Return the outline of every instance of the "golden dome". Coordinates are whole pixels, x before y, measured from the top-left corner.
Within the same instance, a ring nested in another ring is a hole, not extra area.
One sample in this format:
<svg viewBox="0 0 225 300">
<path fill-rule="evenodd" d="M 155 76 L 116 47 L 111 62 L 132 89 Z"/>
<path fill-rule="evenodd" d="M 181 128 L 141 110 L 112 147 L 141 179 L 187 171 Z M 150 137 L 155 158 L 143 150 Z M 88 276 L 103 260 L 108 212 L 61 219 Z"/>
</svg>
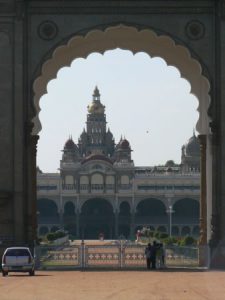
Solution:
<svg viewBox="0 0 225 300">
<path fill-rule="evenodd" d="M 90 113 L 103 114 L 105 110 L 105 106 L 100 103 L 100 101 L 93 101 L 88 107 L 88 112 Z"/>
<path fill-rule="evenodd" d="M 105 107 L 100 101 L 100 94 L 98 89 L 96 85 L 93 95 L 93 99 L 92 103 L 88 106 L 88 112 L 91 114 L 104 114 L 105 108 Z"/>
</svg>

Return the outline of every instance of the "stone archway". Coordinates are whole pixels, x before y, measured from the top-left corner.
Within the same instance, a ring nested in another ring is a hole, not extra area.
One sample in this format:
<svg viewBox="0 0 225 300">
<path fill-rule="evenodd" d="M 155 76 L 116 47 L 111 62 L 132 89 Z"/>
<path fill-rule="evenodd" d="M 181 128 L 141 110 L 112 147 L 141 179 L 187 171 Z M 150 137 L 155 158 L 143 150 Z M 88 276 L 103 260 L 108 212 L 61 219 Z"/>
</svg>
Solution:
<svg viewBox="0 0 225 300">
<path fill-rule="evenodd" d="M 168 221 L 165 204 L 160 200 L 156 198 L 146 198 L 138 202 L 136 207 L 135 222 L 137 224 L 139 224 L 156 227 L 162 224 L 163 225 L 167 225 L 167 219 Z"/>
<path fill-rule="evenodd" d="M 40 123 L 38 119 L 39 99 L 46 91 L 46 83 L 56 76 L 58 70 L 61 66 L 68 65 L 77 57 L 85 57 L 93 51 L 101 52 L 118 47 L 130 50 L 134 53 L 141 51 L 164 58 L 168 65 L 176 66 L 180 71 L 181 75 L 190 82 L 193 94 L 198 97 L 200 118 L 196 127 L 201 136 L 201 142 L 203 170 L 207 177 L 202 180 L 202 198 L 207 200 L 207 222 L 208 230 L 207 243 L 211 238 L 211 247 L 217 251 L 212 256 L 221 259 L 213 262 L 217 266 L 225 265 L 225 209 L 223 204 L 225 167 L 224 149 L 225 145 L 225 120 L 222 116 L 225 112 L 225 91 L 222 84 L 225 73 L 224 53 L 225 11 L 222 0 L 202 1 L 200 6 L 198 1 L 155 1 L 104 1 L 104 5 L 96 0 L 91 1 L 91 6 L 85 1 L 68 1 L 70 7 L 66 6 L 67 1 L 62 1 L 11 0 L 4 2 L 0 16 L 1 25 L 0 36 L 0 74 L 1 80 L 0 89 L 2 100 L 0 104 L 0 167 L 0 239 L 6 248 L 8 240 L 12 244 L 27 244 L 32 245 L 35 238 L 36 220 L 36 162 L 35 162 L 37 135 L 40 130 Z M 212 100 L 209 108 L 209 84 L 207 78 L 212 82 L 210 93 Z M 206 214 L 206 200 L 201 208 L 202 217 Z M 205 232 L 206 230 L 206 218 L 201 220 Z M 208 106 L 211 123 L 209 129 Z M 202 76 L 202 68 L 204 73 L 207 77 Z M 212 238 L 211 233 L 211 218 L 212 220 Z M 42 71 L 38 68 L 43 64 Z M 133 26 L 118 25 L 127 24 Z"/>
<path fill-rule="evenodd" d="M 94 52 L 103 53 L 107 50 L 118 48 L 129 50 L 133 53 L 144 52 L 148 54 L 152 57 L 158 56 L 164 59 L 168 65 L 174 66 L 179 70 L 182 77 L 189 81 L 191 88 L 191 93 L 195 95 L 199 102 L 198 110 L 199 114 L 199 119 L 196 125 L 196 128 L 200 135 L 201 152 L 202 160 L 202 192 L 201 194 L 203 203 L 201 211 L 201 243 L 204 244 L 211 238 L 210 229 L 212 202 L 212 178 L 211 174 L 212 168 L 212 154 L 210 150 L 211 143 L 208 111 L 210 104 L 210 98 L 209 94 L 210 86 L 209 81 L 202 73 L 202 67 L 199 61 L 192 56 L 191 50 L 183 45 L 179 44 L 166 34 L 159 35 L 151 29 L 138 30 L 137 28 L 121 24 L 109 27 L 104 30 L 91 30 L 84 36 L 77 35 L 72 37 L 66 44 L 58 46 L 52 53 L 51 58 L 46 60 L 43 64 L 41 69 L 41 73 L 35 80 L 33 86 L 34 98 L 33 98 L 36 114 L 32 121 L 34 125 L 32 133 L 35 137 L 41 129 L 41 124 L 39 118 L 39 101 L 42 95 L 46 93 L 47 83 L 52 79 L 56 77 L 60 68 L 66 66 L 70 66 L 73 60 L 77 58 L 86 58 L 89 54 Z M 208 237 L 207 234 L 207 225 L 208 227 Z"/>
<path fill-rule="evenodd" d="M 111 239 L 114 235 L 114 217 L 113 208 L 111 204 L 105 199 L 99 198 L 92 198 L 94 199 L 89 199 L 83 204 L 81 208 L 80 219 L 80 236 L 85 239 L 98 239 L 100 234 L 104 234 L 104 238 Z"/>
</svg>

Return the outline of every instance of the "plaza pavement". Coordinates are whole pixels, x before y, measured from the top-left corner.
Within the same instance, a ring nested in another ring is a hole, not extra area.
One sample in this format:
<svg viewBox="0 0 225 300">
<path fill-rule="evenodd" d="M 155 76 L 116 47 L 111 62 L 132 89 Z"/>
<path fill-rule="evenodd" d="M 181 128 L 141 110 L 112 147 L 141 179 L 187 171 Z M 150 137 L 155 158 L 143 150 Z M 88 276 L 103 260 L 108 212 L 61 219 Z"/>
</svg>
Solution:
<svg viewBox="0 0 225 300">
<path fill-rule="evenodd" d="M 12 273 L 7 277 L 0 277 L 0 300 L 90 300 L 166 300 L 225 300 L 225 271 L 213 271 L 191 270 L 177 269 L 175 270 L 153 271 L 56 271 L 37 271 L 36 276 L 31 277 L 26 274 L 20 274 Z"/>
</svg>

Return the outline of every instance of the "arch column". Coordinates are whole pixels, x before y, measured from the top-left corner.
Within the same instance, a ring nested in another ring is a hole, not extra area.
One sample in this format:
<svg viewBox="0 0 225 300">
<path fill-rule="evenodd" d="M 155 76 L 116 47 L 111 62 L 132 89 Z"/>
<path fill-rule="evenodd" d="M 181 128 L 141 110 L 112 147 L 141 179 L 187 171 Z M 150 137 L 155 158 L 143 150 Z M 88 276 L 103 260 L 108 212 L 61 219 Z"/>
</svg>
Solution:
<svg viewBox="0 0 225 300">
<path fill-rule="evenodd" d="M 76 214 L 76 235 L 78 239 L 80 235 L 80 213 L 77 209 Z"/>
<path fill-rule="evenodd" d="M 106 176 L 104 173 L 103 178 L 103 193 L 106 193 Z"/>
<path fill-rule="evenodd" d="M 28 200 L 28 205 L 26 217 L 27 226 L 27 243 L 32 247 L 34 246 L 37 239 L 37 193 L 36 189 L 37 183 L 36 160 L 37 150 L 37 143 L 39 139 L 39 135 L 31 135 L 31 131 L 33 126 L 30 122 L 27 126 L 27 142 L 28 164 L 28 168 L 27 172 L 28 178 L 27 177 L 28 189 L 28 196 L 27 194 Z"/>
<path fill-rule="evenodd" d="M 91 185 L 91 177 L 92 176 L 88 175 L 88 193 L 91 193 L 92 188 Z"/>
<path fill-rule="evenodd" d="M 133 237 L 134 237 L 135 233 L 134 231 L 135 227 L 135 211 L 133 208 L 131 211 L 131 216 L 130 231 L 130 236 Z"/>
<path fill-rule="evenodd" d="M 61 207 L 58 211 L 60 224 L 60 228 L 64 228 L 64 220 L 63 219 L 64 211 Z"/>
<path fill-rule="evenodd" d="M 64 228 L 64 222 L 63 218 L 64 210 L 64 204 L 62 198 L 62 184 L 63 184 L 61 176 L 60 175 L 59 186 L 60 193 L 59 198 L 59 206 L 58 210 L 60 223 L 60 228 Z"/>
<path fill-rule="evenodd" d="M 115 237 L 117 240 L 118 236 L 118 213 L 119 215 L 118 209 L 115 209 L 114 215 L 115 217 Z"/>
<path fill-rule="evenodd" d="M 200 163 L 200 173 L 201 171 L 200 184 L 201 189 L 200 196 L 200 236 L 199 243 L 200 247 L 199 252 L 199 265 L 202 266 L 207 266 L 208 264 L 207 243 L 207 186 L 206 165 L 206 154 L 207 136 L 205 135 L 199 135 L 198 137 L 200 144 L 200 156 L 201 154 Z"/>
<path fill-rule="evenodd" d="M 166 206 L 166 211 L 168 218 L 168 223 L 167 225 L 169 236 L 172 236 L 172 214 L 174 213 L 173 206 L 172 195 L 167 195 L 166 198 L 167 201 Z"/>
<path fill-rule="evenodd" d="M 76 200 L 75 209 L 76 209 L 75 214 L 76 212 L 76 234 L 77 238 L 80 238 L 80 196 L 78 193 Z"/>
</svg>

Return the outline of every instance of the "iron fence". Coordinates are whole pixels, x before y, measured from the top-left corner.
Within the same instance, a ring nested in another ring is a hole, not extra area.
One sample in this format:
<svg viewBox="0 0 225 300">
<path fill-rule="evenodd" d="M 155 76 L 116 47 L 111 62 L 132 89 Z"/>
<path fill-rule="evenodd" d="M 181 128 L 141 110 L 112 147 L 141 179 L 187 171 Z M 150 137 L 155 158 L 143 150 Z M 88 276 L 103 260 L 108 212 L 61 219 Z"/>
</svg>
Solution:
<svg viewBox="0 0 225 300">
<path fill-rule="evenodd" d="M 82 269 L 101 268 L 124 269 L 138 268 L 142 269 L 146 268 L 145 246 L 123 242 L 116 241 L 109 245 L 93 245 L 82 243 L 78 245 L 50 246 L 39 246 L 35 248 L 36 262 L 37 269 Z M 199 247 L 172 247 L 166 247 L 165 252 L 165 267 L 198 267 L 199 263 Z"/>
</svg>

